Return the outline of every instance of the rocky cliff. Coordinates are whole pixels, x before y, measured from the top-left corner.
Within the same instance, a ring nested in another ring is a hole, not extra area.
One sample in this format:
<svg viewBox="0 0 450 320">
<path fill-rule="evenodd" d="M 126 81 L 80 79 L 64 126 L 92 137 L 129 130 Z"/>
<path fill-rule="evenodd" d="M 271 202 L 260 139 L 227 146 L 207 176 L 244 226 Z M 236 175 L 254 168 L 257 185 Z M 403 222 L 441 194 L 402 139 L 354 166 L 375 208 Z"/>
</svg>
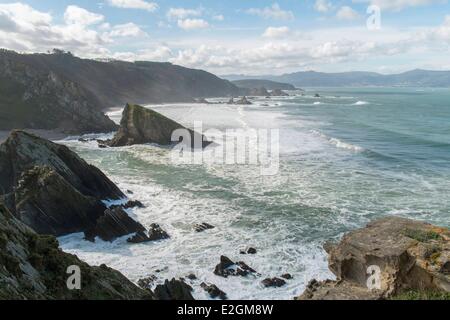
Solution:
<svg viewBox="0 0 450 320">
<path fill-rule="evenodd" d="M 172 134 L 179 129 L 186 129 L 190 133 L 192 146 L 194 143 L 194 139 L 198 139 L 199 143 L 199 146 L 204 147 L 209 144 L 202 135 L 193 131 L 153 110 L 136 105 L 127 104 L 123 112 L 119 130 L 118 132 L 112 140 L 108 142 L 108 146 L 115 147 L 148 143 L 155 143 L 161 145 L 170 145 L 174 143 L 172 140 Z"/>
<path fill-rule="evenodd" d="M 65 253 L 58 248 L 58 241 L 52 236 L 39 235 L 22 223 L 0 202 L 0 299 L 12 300 L 71 299 L 94 300 L 130 299 L 134 300 L 141 299 L 152 299 L 153 295 L 149 290 L 142 290 L 132 283 L 120 273 L 103 265 L 99 267 L 92 267 L 80 260 L 76 256 Z M 67 286 L 67 280 L 70 275 L 67 271 L 68 266 L 79 266 L 81 273 L 81 290 L 69 290 Z"/>
<path fill-rule="evenodd" d="M 59 236 L 77 232 L 85 232 L 87 238 L 93 241 L 97 235 L 105 241 L 111 241 L 118 237 L 146 230 L 143 226 L 133 220 L 124 212 L 111 212 L 101 200 L 116 200 L 126 198 L 122 191 L 98 169 L 88 164 L 65 146 L 59 145 L 22 131 L 13 131 L 7 141 L 0 146 L 0 197 L 16 217 L 39 234 L 47 234 Z"/>
<path fill-rule="evenodd" d="M 303 300 L 382 299 L 418 297 L 425 299 L 450 299 L 450 230 L 425 223 L 396 217 L 387 217 L 368 224 L 366 228 L 347 233 L 339 244 L 328 243 L 324 246 L 329 256 L 329 268 L 337 277 L 336 281 L 329 280 L 321 282 L 314 280 L 310 282 L 306 290 L 299 299 Z"/>
<path fill-rule="evenodd" d="M 78 84 L 54 72 L 50 69 L 41 69 L 14 59 L 8 55 L 0 52 L 0 130 L 7 130 L 19 128 L 42 129 L 54 129 L 61 132 L 68 133 L 110 132 L 116 130 L 117 126 L 100 111 L 101 105 L 98 99 Z"/>
<path fill-rule="evenodd" d="M 99 111 L 125 104 L 128 100 L 140 103 L 187 102 L 197 97 L 227 96 L 238 95 L 240 91 L 236 86 L 205 71 L 189 69 L 167 63 L 139 62 L 132 63 L 120 61 L 103 62 L 78 58 L 70 54 L 57 51 L 53 54 L 20 54 L 10 51 L 0 50 L 0 130 L 29 128 L 38 129 L 56 129 L 71 133 L 99 132 L 109 132 L 115 130 L 115 125 Z"/>
</svg>

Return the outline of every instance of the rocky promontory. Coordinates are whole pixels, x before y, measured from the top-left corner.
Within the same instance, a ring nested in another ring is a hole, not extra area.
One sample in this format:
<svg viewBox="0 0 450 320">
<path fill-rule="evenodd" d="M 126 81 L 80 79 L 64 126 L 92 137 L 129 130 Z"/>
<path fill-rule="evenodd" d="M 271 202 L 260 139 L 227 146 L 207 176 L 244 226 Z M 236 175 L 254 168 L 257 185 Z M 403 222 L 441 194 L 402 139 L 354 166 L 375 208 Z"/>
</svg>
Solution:
<svg viewBox="0 0 450 320">
<path fill-rule="evenodd" d="M 145 230 L 143 226 L 133 220 L 124 212 L 114 213 L 104 204 L 103 200 L 118 200 L 126 198 L 122 191 L 97 168 L 89 164 L 65 146 L 56 144 L 23 131 L 13 131 L 5 142 L 0 147 L 0 198 L 17 218 L 38 233 L 59 236 L 77 232 L 85 232 L 87 238 L 93 240 L 97 235 L 104 240 L 109 241 L 121 236 Z"/>
<path fill-rule="evenodd" d="M 177 141 L 172 141 L 172 136 L 175 131 L 181 129 L 186 130 L 190 133 L 192 147 L 197 139 L 200 143 L 200 147 L 205 147 L 210 144 L 205 137 L 200 134 L 193 131 L 155 111 L 138 105 L 127 104 L 123 112 L 119 130 L 113 139 L 106 143 L 111 147 L 128 146 L 138 144 L 154 143 L 160 145 L 165 146 L 174 144 Z"/>
<path fill-rule="evenodd" d="M 370 223 L 364 228 L 353 231 L 344 236 L 340 243 L 327 243 L 324 247 L 329 255 L 329 268 L 336 276 L 337 280 L 316 281 L 312 280 L 305 291 L 298 299 L 303 300 L 364 300 L 406 298 L 415 296 L 424 299 L 434 299 L 439 298 L 450 299 L 450 230 L 425 223 L 397 217 L 386 217 Z"/>
<path fill-rule="evenodd" d="M 130 300 L 153 299 L 153 294 L 148 290 L 140 289 L 119 272 L 104 265 L 97 267 L 90 266 L 73 255 L 65 253 L 60 249 L 57 239 L 52 236 L 37 234 L 19 220 L 0 202 L 0 300 L 59 300 L 63 299 L 72 300 Z M 70 290 L 67 285 L 67 281 L 70 275 L 66 272 L 70 266 L 79 267 L 81 277 L 80 290 Z"/>
</svg>

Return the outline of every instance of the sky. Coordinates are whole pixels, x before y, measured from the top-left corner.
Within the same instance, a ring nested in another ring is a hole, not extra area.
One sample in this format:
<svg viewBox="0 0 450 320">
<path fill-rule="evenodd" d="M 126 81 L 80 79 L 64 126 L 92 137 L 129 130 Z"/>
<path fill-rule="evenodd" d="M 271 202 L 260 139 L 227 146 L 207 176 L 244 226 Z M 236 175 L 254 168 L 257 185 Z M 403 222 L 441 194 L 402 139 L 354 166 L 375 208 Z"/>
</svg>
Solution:
<svg viewBox="0 0 450 320">
<path fill-rule="evenodd" d="M 56 48 L 68 51 L 85 58 L 162 61 L 205 70 L 221 75 L 233 74 L 262 75 L 314 70 L 324 72 L 371 71 L 383 73 L 396 73 L 418 68 L 437 70 L 450 70 L 450 4 L 448 0 L 281 0 L 274 1 L 258 0 L 182 0 L 25 0 L 16 2 L 0 0 L 0 47 L 21 52 L 46 52 Z"/>
</svg>

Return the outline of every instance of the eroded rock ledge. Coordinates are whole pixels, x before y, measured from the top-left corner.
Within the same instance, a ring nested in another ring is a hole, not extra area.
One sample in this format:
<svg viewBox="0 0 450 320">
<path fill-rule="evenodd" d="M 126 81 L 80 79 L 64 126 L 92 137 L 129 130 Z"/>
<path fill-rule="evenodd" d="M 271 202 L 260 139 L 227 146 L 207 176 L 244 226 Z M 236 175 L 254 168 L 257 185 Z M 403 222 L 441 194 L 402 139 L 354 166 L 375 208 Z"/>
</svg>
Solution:
<svg viewBox="0 0 450 320">
<path fill-rule="evenodd" d="M 423 292 L 425 298 L 429 292 L 434 297 L 438 296 L 449 297 L 450 287 L 450 230 L 425 223 L 397 217 L 386 217 L 368 224 L 367 227 L 351 232 L 344 236 L 339 244 L 327 243 L 324 247 L 329 255 L 329 268 L 337 277 L 336 281 L 329 280 L 321 282 L 312 280 L 303 294 L 297 300 L 340 300 L 355 299 L 359 300 L 388 299 L 399 297 L 408 292 Z M 378 289 L 369 290 L 368 284 L 374 284 L 373 274 L 368 274 L 368 268 L 372 266 L 379 267 L 380 273 Z"/>
</svg>

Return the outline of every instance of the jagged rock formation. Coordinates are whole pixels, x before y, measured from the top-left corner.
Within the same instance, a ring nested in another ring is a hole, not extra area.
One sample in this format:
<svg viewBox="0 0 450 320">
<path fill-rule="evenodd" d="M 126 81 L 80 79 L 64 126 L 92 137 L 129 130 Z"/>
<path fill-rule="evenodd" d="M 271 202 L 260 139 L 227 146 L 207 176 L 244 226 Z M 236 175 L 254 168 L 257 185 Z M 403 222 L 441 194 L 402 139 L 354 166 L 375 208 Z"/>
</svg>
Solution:
<svg viewBox="0 0 450 320">
<path fill-rule="evenodd" d="M 78 58 L 68 53 L 57 51 L 52 54 L 19 54 L 12 51 L 0 50 L 0 116 L 0 130 L 23 129 L 54 129 L 70 133 L 109 132 L 116 130 L 117 126 L 100 111 L 134 100 L 139 103 L 190 102 L 196 97 L 210 97 L 240 95 L 240 89 L 231 83 L 205 71 L 189 69 L 167 63 L 110 61 L 104 62 Z"/>
<path fill-rule="evenodd" d="M 248 100 L 246 96 L 242 97 L 242 98 L 238 100 L 233 102 L 233 104 L 238 105 L 252 105 L 252 103 Z"/>
<path fill-rule="evenodd" d="M 179 129 L 185 129 L 190 133 L 191 139 L 191 144 L 195 147 L 193 142 L 197 139 L 199 142 L 200 147 L 206 147 L 209 143 L 202 135 L 191 130 L 153 110 L 142 107 L 143 106 L 127 104 L 123 112 L 119 131 L 111 141 L 107 142 L 109 146 L 114 147 L 127 146 L 136 144 L 155 143 L 161 145 L 171 145 L 175 142 L 172 141 L 172 134 Z"/>
<path fill-rule="evenodd" d="M 108 210 L 101 200 L 110 199 L 120 199 L 125 197 L 118 187 L 111 181 L 97 168 L 88 164 L 65 146 L 59 145 L 22 131 L 14 131 L 0 147 L 0 196 L 15 216 L 38 233 L 59 236 L 77 232 L 86 232 L 86 238 L 92 240 L 97 236 L 106 241 L 110 241 L 118 237 L 140 231 L 145 230 L 140 224 L 134 221 L 121 209 Z"/>
<path fill-rule="evenodd" d="M 154 299 L 150 291 L 138 288 L 120 273 L 103 265 L 99 267 L 92 267 L 80 260 L 76 256 L 62 252 L 58 247 L 58 241 L 52 236 L 38 235 L 24 224 L 14 217 L 4 205 L 0 202 L 0 299 L 15 300 L 67 299 L 96 300 L 103 299 L 107 300 L 116 299 Z M 67 273 L 67 267 L 76 265 L 80 267 L 81 275 L 81 290 L 69 290 L 67 286 L 67 279 L 71 275 Z"/>
<path fill-rule="evenodd" d="M 163 285 L 159 285 L 155 288 L 154 293 L 156 300 L 176 300 L 189 301 L 194 300 L 192 294 L 193 288 L 181 280 L 171 279 L 173 280 L 166 280 Z"/>
<path fill-rule="evenodd" d="M 325 248 L 329 255 L 329 268 L 337 277 L 336 281 L 327 280 L 323 282 L 311 281 L 306 290 L 299 299 L 327 300 L 354 299 L 386 299 L 395 297 L 409 291 L 440 293 L 449 295 L 450 289 L 450 230 L 425 223 L 396 217 L 387 217 L 368 224 L 366 228 L 361 229 L 351 232 L 345 236 L 339 244 L 326 244 Z M 376 268 L 379 268 L 380 273 L 378 278 Z"/>
</svg>

